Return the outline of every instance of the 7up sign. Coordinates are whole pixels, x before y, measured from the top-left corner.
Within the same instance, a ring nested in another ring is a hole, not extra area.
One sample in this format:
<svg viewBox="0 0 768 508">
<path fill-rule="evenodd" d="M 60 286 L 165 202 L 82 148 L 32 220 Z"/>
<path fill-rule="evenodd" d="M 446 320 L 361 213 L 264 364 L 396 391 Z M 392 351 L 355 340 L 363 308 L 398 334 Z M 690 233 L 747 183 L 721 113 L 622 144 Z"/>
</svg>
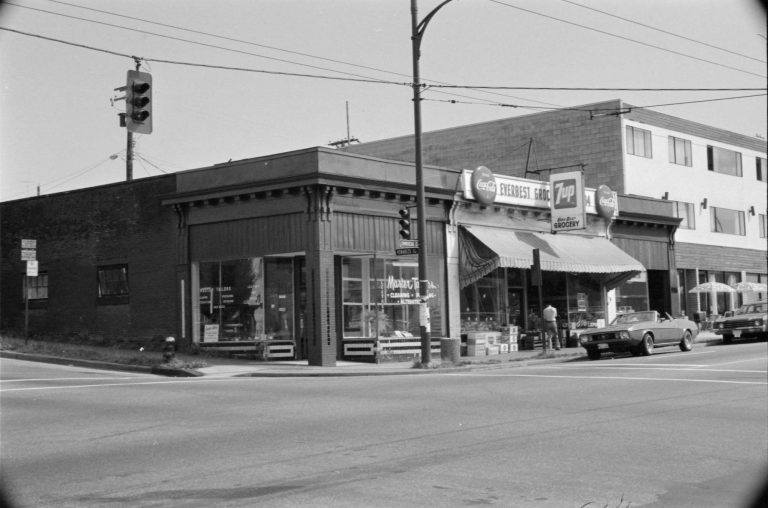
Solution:
<svg viewBox="0 0 768 508">
<path fill-rule="evenodd" d="M 585 229 L 586 225 L 586 212 L 585 208 L 583 175 L 580 171 L 551 175 L 550 179 L 551 191 L 551 232 Z"/>
</svg>

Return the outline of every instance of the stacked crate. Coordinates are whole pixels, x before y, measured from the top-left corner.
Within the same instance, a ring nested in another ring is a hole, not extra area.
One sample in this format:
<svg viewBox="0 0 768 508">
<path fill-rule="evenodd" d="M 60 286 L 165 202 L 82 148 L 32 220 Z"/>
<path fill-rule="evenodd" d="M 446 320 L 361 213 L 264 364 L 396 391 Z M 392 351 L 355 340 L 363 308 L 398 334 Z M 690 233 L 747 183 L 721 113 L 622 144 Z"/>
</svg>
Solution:
<svg viewBox="0 0 768 508">
<path fill-rule="evenodd" d="M 518 347 L 519 331 L 517 326 L 506 326 L 501 328 L 500 343 L 501 353 L 518 351 Z"/>
<path fill-rule="evenodd" d="M 482 356 L 498 354 L 500 350 L 499 344 L 501 336 L 501 332 L 484 331 L 480 332 L 475 331 L 467 333 L 467 356 Z"/>
</svg>

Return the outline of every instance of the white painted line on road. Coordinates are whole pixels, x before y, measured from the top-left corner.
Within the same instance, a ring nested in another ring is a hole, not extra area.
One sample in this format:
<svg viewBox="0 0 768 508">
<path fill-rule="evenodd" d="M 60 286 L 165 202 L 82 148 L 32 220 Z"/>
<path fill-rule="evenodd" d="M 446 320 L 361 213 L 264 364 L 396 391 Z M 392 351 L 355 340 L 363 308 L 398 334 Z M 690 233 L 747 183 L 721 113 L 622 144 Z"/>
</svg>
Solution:
<svg viewBox="0 0 768 508">
<path fill-rule="evenodd" d="M 593 379 L 626 380 L 635 381 L 672 381 L 702 383 L 727 384 L 768 385 L 768 381 L 757 382 L 753 381 L 741 381 L 719 380 L 671 378 L 633 377 L 607 376 L 583 376 L 561 375 L 547 375 L 525 374 L 502 374 L 460 373 L 451 375 L 471 376 L 476 377 L 518 377 L 541 378 L 578 379 L 584 379 L 588 380 Z"/>
<path fill-rule="evenodd" d="M 741 373 L 768 373 L 768 370 L 754 370 L 732 369 L 702 368 L 700 367 L 710 367 L 709 365 L 703 366 L 679 366 L 675 365 L 663 366 L 651 366 L 627 364 L 625 365 L 614 365 L 600 366 L 599 369 L 612 369 L 619 370 L 623 369 L 636 370 L 648 370 L 683 371 L 712 372 Z M 548 368 L 557 369 L 569 369 L 577 366 L 551 366 Z M 583 368 L 586 366 L 579 366 L 579 368 Z"/>
<path fill-rule="evenodd" d="M 765 362 L 767 358 L 750 358 L 748 359 L 738 360 L 727 362 L 718 363 L 718 365 L 727 365 L 740 363 L 753 362 L 757 360 L 757 361 L 761 361 Z"/>
</svg>

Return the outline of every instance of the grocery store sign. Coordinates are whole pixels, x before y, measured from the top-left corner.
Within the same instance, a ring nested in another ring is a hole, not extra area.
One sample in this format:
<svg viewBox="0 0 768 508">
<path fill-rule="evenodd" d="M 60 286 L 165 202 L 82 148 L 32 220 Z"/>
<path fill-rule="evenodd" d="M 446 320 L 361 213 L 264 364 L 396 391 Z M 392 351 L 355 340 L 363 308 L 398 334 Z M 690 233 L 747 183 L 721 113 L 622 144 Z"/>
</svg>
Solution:
<svg viewBox="0 0 768 508">
<path fill-rule="evenodd" d="M 521 206 L 535 208 L 551 208 L 552 192 L 550 182 L 545 182 L 514 177 L 504 175 L 492 174 L 493 180 L 486 179 L 482 180 L 484 189 L 489 189 L 492 185 L 496 190 L 493 202 L 485 203 L 479 199 L 477 190 L 473 188 L 472 181 L 473 170 L 464 170 L 461 177 L 462 181 L 462 189 L 466 199 L 475 200 L 487 205 L 495 204 Z M 586 214 L 598 214 L 595 204 L 595 188 L 583 188 L 583 201 Z M 613 196 L 617 196 L 614 191 Z"/>
<path fill-rule="evenodd" d="M 585 229 L 586 225 L 585 195 L 582 171 L 576 171 L 550 175 L 550 187 L 552 191 L 552 197 L 550 201 L 551 217 L 551 231 L 555 232 Z"/>
</svg>

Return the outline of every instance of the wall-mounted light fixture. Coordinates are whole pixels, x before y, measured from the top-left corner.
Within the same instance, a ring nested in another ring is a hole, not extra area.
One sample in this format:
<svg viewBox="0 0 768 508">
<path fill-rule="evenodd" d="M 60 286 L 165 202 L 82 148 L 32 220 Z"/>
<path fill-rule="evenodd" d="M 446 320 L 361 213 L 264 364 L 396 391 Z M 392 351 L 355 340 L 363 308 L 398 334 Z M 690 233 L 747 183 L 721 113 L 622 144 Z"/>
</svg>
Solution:
<svg viewBox="0 0 768 508">
<path fill-rule="evenodd" d="M 701 208 L 703 209 L 707 209 L 708 201 L 707 197 L 706 199 L 705 197 L 701 203 Z"/>
<path fill-rule="evenodd" d="M 664 192 L 664 193 L 661 199 L 666 200 L 668 200 L 669 196 L 669 193 L 668 192 Z"/>
<path fill-rule="evenodd" d="M 751 207 L 750 205 L 749 211 L 748 209 L 750 215 L 753 216 L 755 216 L 755 208 L 753 204 Z"/>
</svg>

